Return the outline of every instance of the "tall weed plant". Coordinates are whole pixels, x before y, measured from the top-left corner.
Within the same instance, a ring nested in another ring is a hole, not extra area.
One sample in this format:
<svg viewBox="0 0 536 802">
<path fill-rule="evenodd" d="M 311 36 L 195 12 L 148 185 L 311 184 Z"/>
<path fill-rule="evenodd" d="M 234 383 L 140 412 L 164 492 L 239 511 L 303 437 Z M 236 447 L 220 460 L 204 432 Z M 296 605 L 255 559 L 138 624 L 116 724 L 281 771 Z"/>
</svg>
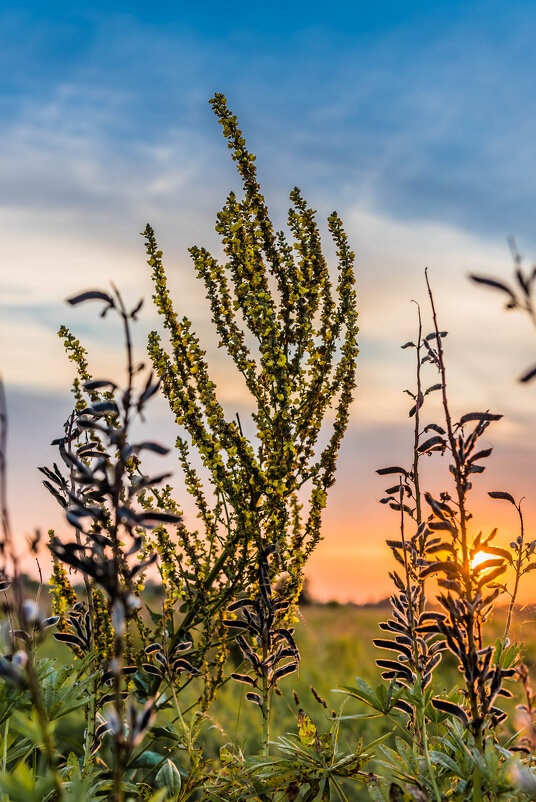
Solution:
<svg viewBox="0 0 536 802">
<path fill-rule="evenodd" d="M 484 437 L 503 416 L 493 411 L 459 412 L 448 394 L 446 341 L 427 274 L 429 334 L 418 306 L 416 339 L 401 346 L 414 355 L 415 386 L 408 391 L 414 443 L 406 463 L 377 469 L 390 482 L 381 501 L 396 514 L 387 544 L 395 561 L 389 613 L 374 641 L 379 672 L 376 686 L 359 677 L 327 701 L 311 686 L 316 713 L 305 710 L 295 685 L 298 673 L 307 674 L 297 630 L 307 561 L 321 538 L 321 522 L 354 395 L 358 330 L 353 253 L 336 212 L 327 219 L 337 258 L 333 282 L 314 213 L 296 188 L 291 193 L 287 233 L 274 229 L 243 134 L 221 93 L 210 100 L 242 182 L 242 195 L 230 193 L 215 225 L 223 245 L 223 264 L 201 246 L 189 249 L 198 277 L 203 282 L 217 336 L 248 391 L 253 414 L 247 423 L 226 414 L 204 351 L 190 320 L 175 308 L 154 229 L 148 224 L 144 236 L 161 329 L 148 335 L 148 367 L 134 351 L 132 332 L 143 302 L 130 308 L 117 288 L 88 290 L 68 300 L 73 307 L 90 302 L 116 318 L 125 353 L 124 379 L 93 377 L 84 345 L 66 326 L 59 329 L 68 357 L 75 365 L 73 410 L 53 443 L 58 457 L 41 470 L 45 487 L 64 512 L 69 534 L 48 532 L 53 563 L 48 606 L 41 579 L 36 598 L 28 598 L 7 510 L 6 403 L 0 396 L 1 591 L 5 597 L 0 666 L 0 792 L 5 800 L 205 800 L 275 802 L 342 800 L 514 800 L 536 798 L 534 697 L 521 646 L 510 641 L 520 583 L 536 566 L 536 542 L 527 535 L 521 502 L 507 490 L 491 489 L 490 498 L 511 505 L 520 533 L 507 547 L 497 545 L 497 531 L 482 532 L 470 511 L 470 490 L 493 451 Z M 170 445 L 133 437 L 157 392 L 163 394 L 179 430 L 174 444 L 186 487 L 198 510 L 199 530 L 188 527 L 168 474 L 147 472 L 147 455 L 167 455 Z M 516 254 L 514 289 L 498 279 L 472 278 L 507 295 L 508 307 L 524 309 L 534 320 L 532 293 L 536 271 L 526 274 Z M 426 489 L 428 462 L 440 456 L 447 470 L 443 492 Z M 234 732 L 225 732 L 214 713 L 219 699 L 236 700 Z M 488 623 L 499 601 L 507 599 L 504 632 L 493 638 Z M 279 698 L 290 708 L 295 729 L 283 735 L 276 719 Z M 242 702 L 255 714 L 255 735 L 239 727 Z M 428 420 L 426 399 L 434 392 L 441 400 L 441 418 Z M 455 666 L 457 679 L 446 692 L 441 672 L 445 660 Z M 512 731 L 507 700 L 516 696 L 521 730 Z"/>
</svg>

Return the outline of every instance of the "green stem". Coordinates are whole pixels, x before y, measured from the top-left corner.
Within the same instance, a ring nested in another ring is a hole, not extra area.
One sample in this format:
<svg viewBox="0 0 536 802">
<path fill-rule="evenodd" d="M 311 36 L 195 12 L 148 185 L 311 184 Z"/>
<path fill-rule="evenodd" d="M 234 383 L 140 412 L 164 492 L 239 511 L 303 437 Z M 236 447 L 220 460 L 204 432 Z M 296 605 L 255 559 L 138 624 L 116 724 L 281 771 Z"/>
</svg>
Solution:
<svg viewBox="0 0 536 802">
<path fill-rule="evenodd" d="M 8 748 L 7 745 L 8 741 L 9 723 L 10 719 L 9 716 L 6 720 L 4 734 L 3 756 L 2 765 L 2 770 L 3 772 L 7 771 L 7 752 Z"/>
<path fill-rule="evenodd" d="M 48 761 L 49 768 L 53 776 L 53 782 L 55 794 L 55 799 L 58 801 L 63 798 L 62 781 L 58 769 L 56 755 L 54 745 L 50 736 L 48 718 L 40 686 L 35 671 L 32 654 L 28 652 L 28 660 L 26 668 L 26 676 L 30 693 L 35 711 L 36 711 L 42 738 L 44 751 Z"/>
<path fill-rule="evenodd" d="M 170 680 L 170 685 L 172 692 L 173 697 L 175 706 L 180 723 L 183 728 L 185 733 L 187 732 L 187 728 L 181 711 L 176 692 L 174 684 L 172 680 Z"/>
<path fill-rule="evenodd" d="M 90 697 L 87 708 L 88 719 L 87 721 L 86 734 L 84 746 L 84 767 L 88 766 L 91 756 L 91 747 L 93 742 L 95 730 L 96 712 L 95 702 L 97 691 L 97 678 L 95 678 L 93 682 L 93 691 Z"/>
<path fill-rule="evenodd" d="M 171 679 L 170 684 L 177 714 L 184 733 L 184 738 L 190 762 L 189 774 L 192 767 L 196 766 L 196 758 L 194 745 L 196 734 L 192 740 L 192 729 L 186 725 L 180 707 L 173 679 Z"/>
<path fill-rule="evenodd" d="M 267 671 L 264 668 L 262 678 L 262 749 L 261 754 L 264 756 L 268 756 L 269 748 L 268 749 L 269 737 L 269 695 Z M 266 650 L 263 646 L 263 662 L 266 658 Z"/>
<path fill-rule="evenodd" d="M 334 776 L 333 778 L 332 776 L 332 780 L 342 802 L 349 802 L 348 798 L 344 792 L 341 786 Z"/>
<path fill-rule="evenodd" d="M 473 793 L 472 802 L 481 802 L 482 797 L 481 792 L 481 772 L 479 766 L 475 766 L 473 773 Z"/>
<path fill-rule="evenodd" d="M 3 773 L 7 772 L 7 763 L 8 741 L 8 737 L 10 716 L 6 720 L 4 732 L 3 754 L 2 761 L 2 771 Z M 9 802 L 9 798 L 7 794 L 2 794 L 2 802 Z"/>
<path fill-rule="evenodd" d="M 424 756 L 427 769 L 430 779 L 434 795 L 436 802 L 441 802 L 442 797 L 439 791 L 430 757 L 427 732 L 426 721 L 424 711 L 422 711 L 421 716 L 420 727 Z"/>
<path fill-rule="evenodd" d="M 520 519 L 520 532 L 521 542 L 518 544 L 515 581 L 514 587 L 508 609 L 507 619 L 502 640 L 503 645 L 503 649 L 505 648 L 511 624 L 516 601 L 517 597 L 522 568 L 524 539 L 524 521 L 521 509 L 521 500 L 518 505 L 515 505 Z"/>
</svg>

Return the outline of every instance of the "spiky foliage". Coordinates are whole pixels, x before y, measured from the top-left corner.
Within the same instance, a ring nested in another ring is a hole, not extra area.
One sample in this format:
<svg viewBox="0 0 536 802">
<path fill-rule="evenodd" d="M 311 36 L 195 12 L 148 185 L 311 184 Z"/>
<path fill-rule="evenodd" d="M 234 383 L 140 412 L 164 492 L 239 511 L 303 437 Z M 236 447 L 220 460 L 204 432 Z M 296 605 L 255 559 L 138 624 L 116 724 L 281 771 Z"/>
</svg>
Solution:
<svg viewBox="0 0 536 802">
<path fill-rule="evenodd" d="M 272 570 L 289 572 L 289 596 L 296 600 L 301 587 L 305 561 L 321 537 L 321 519 L 329 487 L 333 484 L 337 455 L 346 426 L 355 383 L 357 316 L 352 252 L 337 214 L 330 215 L 329 226 L 337 251 L 338 277 L 335 294 L 314 216 L 297 189 L 292 190 L 288 224 L 295 243 L 291 245 L 283 232 L 275 233 L 258 182 L 252 154 L 247 151 L 244 138 L 221 93 L 211 100 L 241 177 L 245 194 L 241 200 L 232 192 L 217 219 L 216 231 L 221 235 L 227 260 L 223 266 L 204 248 L 190 248 L 197 273 L 203 281 L 221 346 L 228 352 L 252 397 L 254 431 L 252 438 L 245 437 L 239 420 L 229 420 L 225 415 L 203 351 L 187 317 L 180 317 L 174 309 L 154 231 L 149 225 L 144 232 L 155 289 L 154 299 L 171 341 L 168 348 L 156 331 L 149 335 L 149 351 L 156 371 L 163 377 L 163 389 L 176 420 L 188 437 L 181 435 L 176 442 L 188 489 L 195 499 L 204 528 L 194 544 L 179 537 L 181 552 L 176 564 L 179 575 L 187 572 L 197 579 L 199 619 L 256 581 L 257 554 L 270 545 L 277 547 Z M 322 425 L 331 407 L 336 411 L 325 447 L 319 447 Z M 201 457 L 208 479 L 208 486 L 193 466 L 191 446 Z M 302 508 L 307 487 L 309 500 Z"/>
<path fill-rule="evenodd" d="M 276 548 L 272 545 L 263 550 L 259 556 L 258 584 L 255 598 L 243 598 L 232 603 L 228 609 L 229 613 L 241 612 L 243 618 L 226 619 L 223 623 L 228 627 L 242 631 L 235 639 L 244 659 L 251 665 L 249 674 L 232 673 L 232 678 L 239 682 L 247 684 L 255 690 L 246 693 L 246 699 L 260 707 L 262 712 L 263 736 L 263 752 L 268 753 L 270 711 L 272 693 L 280 679 L 293 673 L 298 669 L 300 657 L 294 637 L 294 628 L 286 628 L 284 619 L 289 609 L 289 601 L 273 593 L 268 559 Z"/>
<path fill-rule="evenodd" d="M 430 349 L 430 358 L 440 375 L 445 428 L 438 427 L 438 433 L 430 442 L 448 452 L 452 461 L 448 467 L 454 482 L 454 496 L 445 491 L 438 500 L 427 492 L 426 499 L 432 510 L 432 517 L 428 524 L 429 528 L 443 535 L 434 549 L 440 555 L 423 569 L 421 577 L 438 574 L 438 583 L 445 592 L 440 592 L 437 597 L 446 615 L 437 619 L 437 628 L 458 660 L 464 677 L 468 709 L 435 698 L 434 706 L 458 716 L 472 731 L 478 748 L 483 749 L 486 728 L 501 721 L 505 716 L 494 704 L 498 694 L 509 695 L 503 687 L 503 679 L 516 673 L 511 666 L 505 667 L 494 661 L 494 647 L 483 643 L 482 627 L 500 591 L 495 580 L 505 572 L 510 557 L 509 552 L 491 545 L 495 531 L 485 538 L 479 533 L 472 536 L 469 530 L 470 514 L 466 497 L 472 487 L 471 477 L 486 470 L 483 461 L 492 453 L 490 448 L 479 449 L 479 440 L 492 422 L 501 419 L 501 415 L 485 412 L 466 413 L 456 422 L 452 419 L 447 397 L 445 361 L 433 296 L 428 286 L 436 336 Z M 477 565 L 472 560 L 480 550 L 490 557 Z"/>
<path fill-rule="evenodd" d="M 92 738 L 98 742 L 97 732 L 111 731 L 114 736 L 113 799 L 119 802 L 123 799 L 123 776 L 132 745 L 124 727 L 124 703 L 129 694 L 123 688 L 123 678 L 136 672 L 138 668 L 122 664 L 132 656 L 132 639 L 129 632 L 129 622 L 138 615 L 139 601 L 135 593 L 137 577 L 158 558 L 155 552 L 145 560 L 139 558 L 133 565 L 134 555 L 139 556 L 147 530 L 163 522 L 181 526 L 181 517 L 174 512 L 147 510 L 137 503 L 138 496 L 145 490 L 160 483 L 164 477 L 135 475 L 139 454 L 149 451 L 159 454 L 166 454 L 169 449 L 150 441 L 131 443 L 130 432 L 133 420 L 143 414 L 146 403 L 159 389 L 160 382 L 150 374 L 141 388 L 136 388 L 136 377 L 141 368 L 134 361 L 130 326 L 142 304 L 127 312 L 120 293 L 114 288 L 112 294 L 98 290 L 88 291 L 69 299 L 71 306 L 92 300 L 104 303 L 103 314 L 110 310 L 115 311 L 123 324 L 126 356 L 126 386 L 122 389 L 112 380 L 92 380 L 89 374 L 84 350 L 77 340 L 62 328 L 68 352 L 77 365 L 83 384 L 75 383 L 76 409 L 65 425 L 65 436 L 54 441 L 69 473 L 65 478 L 58 467 L 41 469 L 46 476 L 45 485 L 64 509 L 68 522 L 74 530 L 75 541 L 68 542 L 53 536 L 49 547 L 55 559 L 75 569 L 84 577 L 89 611 L 83 612 L 81 602 L 69 613 L 64 631 L 56 634 L 57 639 L 66 643 L 80 656 L 96 645 L 95 657 L 97 663 L 111 657 L 105 683 L 113 683 L 113 693 L 97 693 L 88 717 L 87 743 Z M 95 726 L 98 707 L 113 702 L 107 728 Z M 57 572 L 63 592 L 68 589 L 58 568 Z M 81 408 L 85 392 L 91 397 L 89 405 Z M 102 400 L 98 392 L 104 390 L 106 397 Z M 113 634 L 107 641 L 102 634 Z"/>
<path fill-rule="evenodd" d="M 376 638 L 374 644 L 388 654 L 376 660 L 384 679 L 390 681 L 389 690 L 382 686 L 376 694 L 361 680 L 351 694 L 387 716 L 398 710 L 406 716 L 403 731 L 411 737 L 412 749 L 384 750 L 391 765 L 405 764 L 395 774 L 410 794 L 417 764 L 427 767 L 424 773 L 420 767 L 418 787 L 437 802 L 441 801 L 447 788 L 464 798 L 482 799 L 484 794 L 497 792 L 505 777 L 504 760 L 508 753 L 500 743 L 500 725 L 507 717 L 497 704 L 497 698 L 512 696 L 504 682 L 515 675 L 520 647 L 509 645 L 508 635 L 521 577 L 533 568 L 532 557 L 536 544 L 526 543 L 521 505 L 506 491 L 491 491 L 490 497 L 511 503 L 517 510 L 521 533 L 508 549 L 495 545 L 496 529 L 486 536 L 475 531 L 468 503 L 473 476 L 482 473 L 492 448 L 481 444 L 489 425 L 503 416 L 485 412 L 472 412 L 453 419 L 447 395 L 444 341 L 447 334 L 438 327 L 435 303 L 426 275 L 434 327 L 431 333 L 423 337 L 420 310 L 417 342 L 407 342 L 402 348 L 415 348 L 417 368 L 415 391 L 407 391 L 414 403 L 408 415 L 414 420 L 413 457 L 409 469 L 396 465 L 377 470 L 379 474 L 395 481 L 381 500 L 399 515 L 399 535 L 387 541 L 398 566 L 390 574 L 396 589 L 391 598 L 391 617 L 379 625 L 389 637 Z M 436 453 L 449 455 L 449 490 L 434 494 L 422 493 L 421 459 Z M 440 692 L 433 676 L 445 650 L 455 658 L 463 678 L 462 687 Z M 485 624 L 502 592 L 511 596 L 503 637 L 494 643 L 486 642 Z M 440 391 L 444 417 L 440 422 L 423 425 L 421 411 L 427 394 Z M 466 749 L 471 756 L 464 782 L 444 772 L 446 758 L 454 766 Z M 439 374 L 439 381 L 425 389 L 422 372 L 426 362 Z M 440 586 L 431 608 L 426 601 L 432 582 Z M 508 565 L 514 569 L 515 577 L 511 591 L 504 577 Z M 496 764 L 492 772 L 486 766 L 488 760 Z"/>
<path fill-rule="evenodd" d="M 470 279 L 478 284 L 486 286 L 506 295 L 505 309 L 510 310 L 516 310 L 524 312 L 529 318 L 534 326 L 536 326 L 536 308 L 534 294 L 534 290 L 536 278 L 536 264 L 526 270 L 523 265 L 523 259 L 518 250 L 517 245 L 514 239 L 510 239 L 509 243 L 514 263 L 514 280 L 512 284 L 508 284 L 501 279 L 471 274 Z M 536 376 L 536 364 L 519 376 L 519 381 L 525 383 L 532 381 Z"/>
<path fill-rule="evenodd" d="M 436 623 L 441 614 L 428 608 L 425 588 L 426 580 L 421 571 L 439 542 L 423 518 L 423 501 L 421 489 L 420 460 L 435 451 L 443 452 L 445 445 L 429 432 L 443 432 L 442 428 L 434 424 L 422 425 L 422 410 L 426 397 L 442 387 L 441 383 L 435 383 L 425 388 L 423 384 L 423 371 L 425 363 L 433 362 L 433 349 L 431 343 L 436 337 L 435 331 L 423 337 L 421 311 L 417 303 L 418 325 L 416 341 L 406 342 L 401 349 L 413 349 L 416 357 L 416 385 L 414 390 L 405 390 L 412 400 L 409 416 L 413 421 L 413 456 L 410 468 L 391 466 L 376 470 L 380 476 L 396 477 L 395 484 L 385 490 L 386 496 L 379 501 L 387 505 L 399 515 L 399 535 L 397 539 L 391 538 L 386 541 L 398 565 L 390 574 L 396 590 L 390 598 L 392 616 L 378 626 L 391 637 L 374 639 L 374 646 L 387 651 L 389 656 L 376 659 L 376 664 L 383 669 L 382 678 L 393 682 L 400 689 L 405 689 L 404 698 L 394 699 L 394 707 L 409 715 L 407 727 L 423 755 L 431 791 L 435 800 L 440 800 L 440 795 L 430 755 L 426 712 L 432 696 L 432 677 L 446 647 L 442 639 L 438 638 Z M 444 338 L 448 332 L 438 332 L 437 336 Z"/>
<path fill-rule="evenodd" d="M 423 336 L 421 313 L 418 306 L 418 328 L 416 342 L 410 341 L 403 344 L 402 349 L 414 349 L 416 360 L 416 386 L 414 390 L 405 390 L 412 400 L 409 416 L 413 421 L 413 459 L 410 467 L 393 466 L 377 469 L 380 476 L 396 477 L 395 484 L 385 490 L 386 496 L 379 501 L 386 504 L 399 515 L 399 537 L 386 540 L 400 569 L 389 572 L 397 591 L 390 598 L 393 616 L 379 626 L 394 636 L 394 640 L 376 639 L 375 646 L 397 652 L 402 663 L 382 658 L 375 662 L 386 671 L 381 675 L 386 679 L 396 679 L 397 683 L 412 687 L 416 685 L 423 691 L 429 686 L 434 668 L 439 664 L 444 645 L 437 642 L 436 633 L 431 623 L 436 620 L 438 614 L 427 609 L 425 590 L 425 578 L 421 567 L 427 563 L 440 541 L 433 533 L 423 518 L 423 502 L 421 490 L 420 460 L 435 451 L 443 452 L 445 446 L 438 434 L 444 433 L 443 428 L 434 424 L 422 425 L 422 410 L 426 397 L 442 388 L 441 383 L 434 383 L 425 388 L 423 384 L 423 366 L 434 359 L 433 341 L 446 336 L 448 332 L 436 332 Z M 402 700 L 397 705 L 414 716 L 414 709 Z M 422 731 L 417 735 L 422 741 Z"/>
</svg>

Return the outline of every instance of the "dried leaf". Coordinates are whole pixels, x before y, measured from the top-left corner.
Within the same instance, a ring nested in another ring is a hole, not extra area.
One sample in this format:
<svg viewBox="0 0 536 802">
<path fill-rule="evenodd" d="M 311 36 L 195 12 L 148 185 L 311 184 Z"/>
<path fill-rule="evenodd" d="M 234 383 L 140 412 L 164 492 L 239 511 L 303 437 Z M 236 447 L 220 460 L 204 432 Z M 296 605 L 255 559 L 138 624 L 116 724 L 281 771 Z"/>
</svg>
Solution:
<svg viewBox="0 0 536 802">
<path fill-rule="evenodd" d="M 379 475 L 396 474 L 407 475 L 407 470 L 401 467 L 397 466 L 393 466 L 391 467 L 377 469 L 376 471 Z"/>
<path fill-rule="evenodd" d="M 476 421 L 482 422 L 487 421 L 485 422 L 498 421 L 504 416 L 500 414 L 495 414 L 487 412 L 483 413 L 473 412 L 475 413 L 467 413 L 461 417 L 458 425 L 462 426 L 466 423 Z"/>
<path fill-rule="evenodd" d="M 501 290 L 503 292 L 507 293 L 514 302 L 516 300 L 515 296 L 511 289 L 505 284 L 495 279 L 470 274 L 469 278 L 475 282 L 481 284 L 492 287 L 492 288 Z"/>
<path fill-rule="evenodd" d="M 104 292 L 96 290 L 91 291 L 87 291 L 67 299 L 67 303 L 73 306 L 88 300 L 101 300 L 107 302 L 110 306 L 114 306 L 114 302 L 110 295 Z"/>
<path fill-rule="evenodd" d="M 511 502 L 515 507 L 515 501 L 511 494 L 507 492 L 503 491 L 491 491 L 487 494 L 492 498 L 505 500 Z"/>
</svg>

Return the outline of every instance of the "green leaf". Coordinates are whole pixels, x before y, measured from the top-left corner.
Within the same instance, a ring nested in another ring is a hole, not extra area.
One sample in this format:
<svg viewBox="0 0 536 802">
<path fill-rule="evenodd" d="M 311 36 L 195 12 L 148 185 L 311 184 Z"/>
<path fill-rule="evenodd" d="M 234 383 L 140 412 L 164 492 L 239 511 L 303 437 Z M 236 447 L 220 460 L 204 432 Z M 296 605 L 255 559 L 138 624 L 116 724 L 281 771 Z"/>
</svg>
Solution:
<svg viewBox="0 0 536 802">
<path fill-rule="evenodd" d="M 171 760 L 167 759 L 156 775 L 156 782 L 160 788 L 166 788 L 172 794 L 177 796 L 180 792 L 182 783 L 180 774 L 176 766 Z"/>
<path fill-rule="evenodd" d="M 79 760 L 75 753 L 71 751 L 67 759 L 65 767 L 65 771 L 66 775 L 71 781 L 79 778 L 80 774 Z"/>
<path fill-rule="evenodd" d="M 3 791 L 7 795 L 10 802 L 42 802 L 52 791 L 54 787 L 54 777 L 52 773 L 48 773 L 45 777 L 40 778 L 36 780 L 31 769 L 25 762 L 21 761 L 17 765 L 13 771 L 0 773 L 0 791 Z"/>
<path fill-rule="evenodd" d="M 16 730 L 29 739 L 34 746 L 42 746 L 43 736 L 40 723 L 36 711 L 32 710 L 30 716 L 25 715 L 21 712 L 15 712 L 12 719 Z"/>
<path fill-rule="evenodd" d="M 444 753 L 432 750 L 430 753 L 431 762 L 440 765 L 449 770 L 454 775 L 463 779 L 464 775 L 463 768 L 459 766 L 454 759 Z"/>
<path fill-rule="evenodd" d="M 376 710 L 382 711 L 382 705 L 378 706 L 378 699 L 377 695 L 367 682 L 359 677 L 356 677 L 355 681 L 358 689 L 351 688 L 347 685 L 342 688 L 351 696 L 365 702 L 367 704 Z"/>
<path fill-rule="evenodd" d="M 163 738 L 180 742 L 182 742 L 182 740 L 176 732 L 169 725 L 164 727 L 155 727 L 151 728 L 151 733 L 153 737 L 159 738 Z"/>
<path fill-rule="evenodd" d="M 128 768 L 153 768 L 162 763 L 165 758 L 161 754 L 148 750 L 146 750 L 137 755 L 129 764 Z"/>
<path fill-rule="evenodd" d="M 155 612 L 147 605 L 146 604 L 146 609 L 150 616 L 153 624 L 158 627 L 161 625 L 162 619 L 162 614 L 160 613 Z"/>
<path fill-rule="evenodd" d="M 321 752 L 321 747 L 316 726 L 308 714 L 300 708 L 298 716 L 298 732 L 301 743 L 305 746 L 312 747 L 319 753 Z"/>
</svg>

